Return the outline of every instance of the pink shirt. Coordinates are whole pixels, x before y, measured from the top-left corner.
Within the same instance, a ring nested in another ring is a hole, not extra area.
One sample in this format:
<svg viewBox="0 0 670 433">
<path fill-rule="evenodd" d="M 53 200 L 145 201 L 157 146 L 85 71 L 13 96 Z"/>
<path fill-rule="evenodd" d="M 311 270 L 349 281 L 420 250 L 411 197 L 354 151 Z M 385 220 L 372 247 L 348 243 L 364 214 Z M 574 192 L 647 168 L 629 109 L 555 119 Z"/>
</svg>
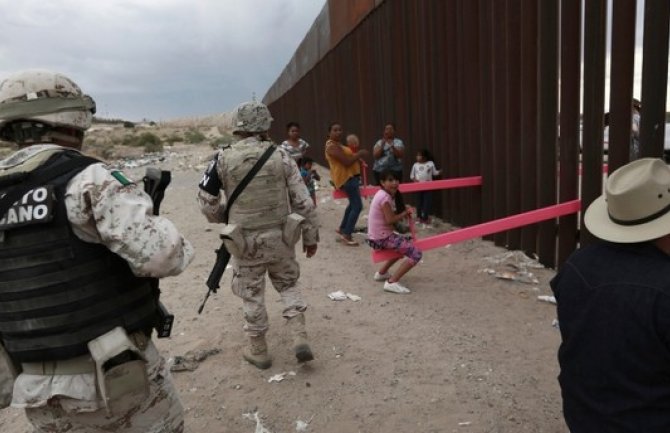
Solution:
<svg viewBox="0 0 670 433">
<path fill-rule="evenodd" d="M 389 203 L 391 205 L 391 209 L 394 209 L 395 203 L 391 195 L 381 189 L 374 195 L 374 196 L 370 206 L 368 218 L 368 238 L 374 240 L 381 240 L 386 238 L 393 233 L 393 226 L 386 223 L 382 207 L 385 203 Z"/>
</svg>

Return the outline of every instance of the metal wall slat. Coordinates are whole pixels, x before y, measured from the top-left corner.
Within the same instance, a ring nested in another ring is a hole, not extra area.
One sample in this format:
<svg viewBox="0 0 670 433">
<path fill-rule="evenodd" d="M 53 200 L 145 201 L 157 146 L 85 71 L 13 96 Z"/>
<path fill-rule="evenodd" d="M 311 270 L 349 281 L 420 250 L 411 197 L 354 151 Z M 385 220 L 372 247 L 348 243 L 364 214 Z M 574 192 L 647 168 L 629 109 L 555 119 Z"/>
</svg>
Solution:
<svg viewBox="0 0 670 433">
<path fill-rule="evenodd" d="M 521 101 L 521 156 L 524 167 L 521 172 L 521 211 L 529 211 L 537 208 L 538 173 L 537 163 L 538 127 L 537 119 L 538 103 L 537 79 L 538 57 L 538 26 L 537 22 L 538 6 L 536 0 L 523 0 L 521 12 L 521 71 L 520 75 L 522 84 L 520 97 Z M 528 255 L 537 254 L 537 237 L 538 227 L 536 223 L 522 228 L 521 239 L 521 247 Z"/>
<path fill-rule="evenodd" d="M 480 11 L 477 2 L 470 0 L 464 2 L 463 9 L 464 21 L 468 31 L 465 38 L 464 50 L 465 72 L 464 86 L 465 92 L 465 120 L 467 155 L 466 165 L 460 175 L 464 176 L 481 175 L 480 161 L 481 157 L 481 143 L 479 139 L 480 116 L 479 103 L 479 82 L 478 78 L 480 66 L 478 51 L 480 35 L 479 17 Z M 462 199 L 466 207 L 465 224 L 470 225 L 481 221 L 481 190 L 477 188 L 462 191 Z"/>
<path fill-rule="evenodd" d="M 479 78 L 480 84 L 480 97 L 479 101 L 480 113 L 480 130 L 479 139 L 481 150 L 480 161 L 481 173 L 483 180 L 481 188 L 482 212 L 482 221 L 490 221 L 494 219 L 494 209 L 493 205 L 495 196 L 494 185 L 494 167 L 496 163 L 494 158 L 493 121 L 494 116 L 492 92 L 493 92 L 492 52 L 494 32 L 491 31 L 493 23 L 493 4 L 488 0 L 479 0 L 480 12 L 479 16 L 480 38 L 479 50 L 480 62 Z M 491 235 L 486 239 L 493 239 Z"/>
<path fill-rule="evenodd" d="M 631 140 L 631 128 L 633 88 L 634 80 L 635 29 L 636 15 L 636 0 L 618 0 L 613 2 L 612 21 L 612 44 L 611 55 L 609 128 L 608 145 L 608 163 L 610 173 L 629 161 L 629 151 Z"/>
<path fill-rule="evenodd" d="M 668 77 L 668 48 L 670 13 L 670 0 L 645 0 L 642 78 L 642 103 L 640 133 L 641 155 L 651 157 L 659 157 L 663 154 L 665 131 L 665 115 Z"/>
<path fill-rule="evenodd" d="M 461 176 L 467 162 L 467 158 L 469 150 L 467 140 L 466 117 L 466 98 L 467 100 L 465 80 L 466 80 L 465 41 L 469 37 L 469 32 L 463 16 L 464 2 L 468 0 L 457 0 L 455 12 L 456 20 L 456 31 L 459 36 L 456 40 L 456 92 L 453 96 L 457 102 L 456 120 L 457 122 L 457 140 L 455 144 L 458 148 L 457 155 L 457 162 L 455 176 Z M 456 212 L 453 221 L 457 225 L 462 226 L 466 225 L 467 217 L 467 212 L 466 205 L 464 201 L 464 194 L 462 190 L 456 190 L 454 193 L 456 204 Z"/>
<path fill-rule="evenodd" d="M 458 64 L 459 60 L 458 55 L 457 41 L 458 35 L 457 28 L 458 24 L 457 5 L 455 0 L 448 0 L 445 19 L 447 36 L 445 41 L 446 47 L 445 57 L 446 63 L 447 98 L 446 102 L 448 109 L 448 140 L 449 152 L 447 160 L 447 173 L 452 177 L 457 177 L 459 170 L 459 117 L 460 108 L 458 104 Z M 459 205 L 455 191 L 450 190 L 446 192 L 448 207 L 448 211 L 447 215 L 450 221 L 461 221 Z"/>
<path fill-rule="evenodd" d="M 507 158 L 508 162 L 507 171 L 506 193 L 507 199 L 507 212 L 511 215 L 520 213 L 521 207 L 521 172 L 524 168 L 525 162 L 521 160 L 521 121 L 520 117 L 521 107 L 521 83 L 520 79 L 521 73 L 521 4 L 520 0 L 507 0 L 508 18 L 508 30 L 506 35 L 507 53 L 507 104 L 506 113 L 507 133 Z M 507 231 L 507 246 L 511 249 L 519 249 L 521 245 L 521 229 Z"/>
<path fill-rule="evenodd" d="M 582 165 L 583 169 L 581 198 L 582 202 L 582 215 L 586 209 L 602 192 L 603 137 L 604 114 L 605 64 L 606 22 L 607 0 L 590 0 L 585 2 L 585 26 L 590 30 L 585 34 L 584 47 L 584 78 L 582 150 Z M 583 225 L 580 231 L 580 242 L 583 246 L 596 240 Z"/>
<path fill-rule="evenodd" d="M 578 198 L 578 173 L 580 129 L 580 90 L 581 58 L 581 42 L 582 4 L 581 0 L 561 0 L 561 40 L 560 83 L 560 128 L 559 151 L 559 202 L 564 202 Z M 559 218 L 558 262 L 562 264 L 577 246 L 577 215 L 569 215 Z"/>
<path fill-rule="evenodd" d="M 557 163 L 556 165 L 557 143 L 558 101 L 558 27 L 559 5 L 557 0 L 543 0 L 539 5 L 538 15 L 539 19 L 539 63 L 538 88 L 540 101 L 538 122 L 539 128 L 538 160 L 539 180 L 540 187 L 538 197 L 538 207 L 548 206 L 556 203 L 557 195 L 556 182 Z M 542 263 L 549 266 L 554 266 L 556 249 L 556 224 L 555 219 L 540 223 L 538 233 L 538 253 Z"/>
<path fill-rule="evenodd" d="M 493 157 L 495 161 L 494 170 L 494 179 L 495 197 L 494 218 L 498 219 L 508 216 L 506 191 L 508 161 L 507 148 L 507 124 L 506 119 L 507 99 L 507 91 L 506 87 L 507 79 L 507 46 L 504 42 L 506 38 L 507 26 L 507 4 L 503 1 L 494 3 L 493 16 L 493 27 L 494 39 L 497 43 L 493 45 L 493 105 L 494 109 L 493 128 L 493 139 L 495 143 Z M 494 235 L 495 243 L 502 246 L 507 244 L 507 232 Z"/>
</svg>

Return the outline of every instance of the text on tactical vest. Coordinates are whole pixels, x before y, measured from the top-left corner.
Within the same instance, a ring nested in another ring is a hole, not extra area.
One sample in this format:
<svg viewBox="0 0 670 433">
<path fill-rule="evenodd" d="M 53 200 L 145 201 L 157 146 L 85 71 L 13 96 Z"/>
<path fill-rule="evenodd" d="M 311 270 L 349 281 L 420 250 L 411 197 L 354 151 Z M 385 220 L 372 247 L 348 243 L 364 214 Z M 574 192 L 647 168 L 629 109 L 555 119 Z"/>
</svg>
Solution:
<svg viewBox="0 0 670 433">
<path fill-rule="evenodd" d="M 48 186 L 38 187 L 29 191 L 19 200 L 14 203 L 0 220 L 0 229 L 5 230 L 9 228 L 35 223 L 49 222 L 52 218 L 52 196 L 52 192 L 53 186 Z"/>
</svg>

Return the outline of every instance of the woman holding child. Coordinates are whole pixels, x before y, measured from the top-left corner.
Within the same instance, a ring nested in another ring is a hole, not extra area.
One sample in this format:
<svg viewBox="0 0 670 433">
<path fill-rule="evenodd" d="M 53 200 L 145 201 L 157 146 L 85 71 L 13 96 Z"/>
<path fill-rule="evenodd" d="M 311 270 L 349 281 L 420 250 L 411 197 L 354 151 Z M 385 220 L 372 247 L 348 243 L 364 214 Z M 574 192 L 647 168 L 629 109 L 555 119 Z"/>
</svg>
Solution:
<svg viewBox="0 0 670 433">
<path fill-rule="evenodd" d="M 330 125 L 328 129 L 328 138 L 325 148 L 325 155 L 330 167 L 331 178 L 335 188 L 340 189 L 347 195 L 349 201 L 338 229 L 336 230 L 344 244 L 348 246 L 357 246 L 358 242 L 354 241 L 352 235 L 362 209 L 362 202 L 360 192 L 360 165 L 359 160 L 370 153 L 364 149 L 359 149 L 355 146 L 349 147 L 342 143 L 342 125 L 336 122 Z"/>
</svg>

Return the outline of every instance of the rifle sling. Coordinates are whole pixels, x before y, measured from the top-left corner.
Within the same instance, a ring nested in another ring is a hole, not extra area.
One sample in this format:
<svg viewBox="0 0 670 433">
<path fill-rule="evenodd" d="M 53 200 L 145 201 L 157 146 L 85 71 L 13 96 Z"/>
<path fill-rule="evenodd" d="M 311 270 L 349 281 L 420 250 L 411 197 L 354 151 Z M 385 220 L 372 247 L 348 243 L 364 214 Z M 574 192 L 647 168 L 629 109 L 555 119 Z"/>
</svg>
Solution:
<svg viewBox="0 0 670 433">
<path fill-rule="evenodd" d="M 233 191 L 226 204 L 223 217 L 223 222 L 227 224 L 230 210 L 233 204 L 236 199 L 251 181 L 269 158 L 276 148 L 276 147 L 273 143 L 262 155 L 259 159 Z"/>
<path fill-rule="evenodd" d="M 224 222 L 227 223 L 230 209 L 236 199 L 251 181 L 269 158 L 276 148 L 275 144 L 271 144 L 268 148 L 232 192 L 230 197 L 227 202 L 223 218 Z M 217 267 L 218 261 L 222 256 L 217 249 L 217 261 L 214 265 L 207 281 L 208 290 L 203 301 L 198 310 L 198 314 L 201 314 L 204 308 L 206 302 L 209 297 L 210 293 L 216 293 L 217 291 L 219 281 L 213 282 L 211 281 L 215 272 Z M 225 246 L 223 243 L 220 248 L 225 250 Z M 228 259 L 230 256 L 228 252 Z"/>
</svg>

